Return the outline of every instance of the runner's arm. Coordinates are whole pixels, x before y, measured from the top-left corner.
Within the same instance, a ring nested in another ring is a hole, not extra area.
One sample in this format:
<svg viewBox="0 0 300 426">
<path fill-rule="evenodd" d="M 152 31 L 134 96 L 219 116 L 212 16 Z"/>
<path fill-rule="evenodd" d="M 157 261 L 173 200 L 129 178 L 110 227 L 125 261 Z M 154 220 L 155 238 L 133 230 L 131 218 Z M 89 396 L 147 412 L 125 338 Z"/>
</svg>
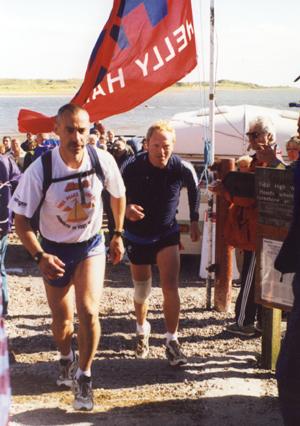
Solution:
<svg viewBox="0 0 300 426">
<path fill-rule="evenodd" d="M 190 230 L 190 237 L 193 242 L 200 240 L 200 233 L 198 221 L 199 221 L 199 215 L 200 193 L 200 188 L 199 188 L 197 175 L 194 168 L 191 163 L 182 160 L 182 164 L 183 180 L 186 186 L 188 194 L 189 207 L 190 211 L 190 219 L 191 223 Z"/>
<path fill-rule="evenodd" d="M 125 196 L 118 198 L 111 195 L 111 208 L 113 213 L 115 225 L 115 231 L 123 231 L 125 211 L 126 205 L 126 198 Z M 110 244 L 110 255 L 112 263 L 115 264 L 119 263 L 122 259 L 124 254 L 124 247 L 122 237 L 117 235 L 113 235 Z"/>
<path fill-rule="evenodd" d="M 25 216 L 19 214 L 15 214 L 15 223 L 16 231 L 21 241 L 32 257 L 38 252 L 44 252 L 30 224 L 29 219 Z M 56 256 L 46 253 L 44 253 L 38 265 L 41 271 L 46 278 L 51 279 L 55 279 L 64 275 L 64 263 Z"/>
</svg>

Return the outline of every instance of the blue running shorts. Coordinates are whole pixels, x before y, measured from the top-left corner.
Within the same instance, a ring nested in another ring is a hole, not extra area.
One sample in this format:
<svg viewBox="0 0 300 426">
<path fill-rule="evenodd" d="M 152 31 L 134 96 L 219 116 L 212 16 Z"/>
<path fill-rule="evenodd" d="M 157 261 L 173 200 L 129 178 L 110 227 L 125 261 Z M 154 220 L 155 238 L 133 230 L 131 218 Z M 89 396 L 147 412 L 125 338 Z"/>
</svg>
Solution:
<svg viewBox="0 0 300 426">
<path fill-rule="evenodd" d="M 179 245 L 180 239 L 180 233 L 177 231 L 173 233 L 163 237 L 156 241 L 152 243 L 144 244 L 131 241 L 126 237 L 124 241 L 129 260 L 132 264 L 139 265 L 149 265 L 156 264 L 157 253 L 164 248 L 170 246 Z"/>
<path fill-rule="evenodd" d="M 95 236 L 86 241 L 75 243 L 58 243 L 42 238 L 41 245 L 45 252 L 57 256 L 61 261 L 65 263 L 65 272 L 62 277 L 52 280 L 47 280 L 47 283 L 56 287 L 64 287 L 68 285 L 77 266 L 82 260 L 92 256 L 105 254 L 105 248 L 104 239 L 101 234 L 96 234 Z"/>
</svg>

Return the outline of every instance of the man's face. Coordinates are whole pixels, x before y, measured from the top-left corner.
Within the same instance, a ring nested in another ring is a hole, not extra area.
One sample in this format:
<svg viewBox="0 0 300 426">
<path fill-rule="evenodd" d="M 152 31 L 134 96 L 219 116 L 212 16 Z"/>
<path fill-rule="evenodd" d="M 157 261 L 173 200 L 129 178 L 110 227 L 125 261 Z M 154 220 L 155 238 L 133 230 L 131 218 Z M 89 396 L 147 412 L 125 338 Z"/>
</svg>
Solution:
<svg viewBox="0 0 300 426">
<path fill-rule="evenodd" d="M 150 163 L 154 166 L 160 168 L 164 168 L 167 164 L 172 153 L 174 148 L 173 134 L 167 131 L 161 131 L 155 130 L 150 138 L 147 142 L 149 159 Z"/>
<path fill-rule="evenodd" d="M 113 145 L 113 149 L 114 153 L 118 154 L 122 154 L 125 150 L 126 152 L 126 143 L 123 141 L 119 139 L 115 141 Z"/>
<path fill-rule="evenodd" d="M 11 147 L 12 151 L 15 156 L 19 156 L 20 154 L 20 144 L 18 140 L 18 139 L 15 138 L 11 140 Z"/>
<path fill-rule="evenodd" d="M 60 139 L 60 147 L 61 151 L 75 158 L 82 155 L 84 148 L 86 144 L 89 133 L 89 127 L 90 125 L 88 113 L 85 111 L 80 111 L 73 113 L 66 111 L 58 118 L 55 131 L 58 135 Z"/>
<path fill-rule="evenodd" d="M 108 130 L 107 133 L 107 137 L 109 142 L 113 142 L 114 138 L 114 133 L 112 131 Z"/>
<path fill-rule="evenodd" d="M 247 133 L 247 134 L 251 148 L 255 151 L 263 150 L 265 146 L 269 145 L 270 144 L 269 139 L 270 141 L 270 134 L 269 134 L 259 127 L 254 125 L 252 129 L 251 127 Z"/>
<path fill-rule="evenodd" d="M 8 137 L 4 137 L 3 140 L 3 144 L 5 148 L 6 152 L 7 151 L 11 148 L 11 139 Z"/>
</svg>

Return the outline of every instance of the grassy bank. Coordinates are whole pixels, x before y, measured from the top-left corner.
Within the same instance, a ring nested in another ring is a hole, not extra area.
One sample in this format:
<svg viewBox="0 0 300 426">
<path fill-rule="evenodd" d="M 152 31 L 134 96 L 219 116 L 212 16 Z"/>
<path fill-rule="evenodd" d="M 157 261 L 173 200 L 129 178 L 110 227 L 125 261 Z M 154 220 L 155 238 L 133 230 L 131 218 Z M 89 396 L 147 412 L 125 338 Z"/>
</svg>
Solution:
<svg viewBox="0 0 300 426">
<path fill-rule="evenodd" d="M 83 81 L 79 79 L 67 79 L 63 80 L 41 79 L 0 79 L 0 95 L 39 95 L 37 94 L 46 95 L 62 95 L 75 94 Z M 272 87 L 261 86 L 253 83 L 249 83 L 227 80 L 219 80 L 216 84 L 217 89 L 243 90 L 250 89 L 264 89 Z M 170 90 L 190 89 L 194 89 L 196 90 L 204 86 L 208 86 L 208 82 L 200 83 L 185 83 L 179 82 L 168 89 Z"/>
<path fill-rule="evenodd" d="M 21 94 L 52 94 L 56 95 L 61 94 L 75 94 L 81 84 L 81 80 L 77 79 L 58 80 L 36 79 L 29 80 L 13 79 L 0 79 L 0 94 L 10 94 L 14 95 Z"/>
</svg>

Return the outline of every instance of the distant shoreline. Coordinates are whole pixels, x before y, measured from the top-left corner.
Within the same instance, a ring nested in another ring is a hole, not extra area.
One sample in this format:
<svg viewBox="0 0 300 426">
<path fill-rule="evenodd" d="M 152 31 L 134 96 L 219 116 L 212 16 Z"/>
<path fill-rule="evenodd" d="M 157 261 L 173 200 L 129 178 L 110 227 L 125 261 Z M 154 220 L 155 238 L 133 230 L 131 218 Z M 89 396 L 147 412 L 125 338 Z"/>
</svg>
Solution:
<svg viewBox="0 0 300 426">
<path fill-rule="evenodd" d="M 68 96 L 73 97 L 81 85 L 81 80 L 72 79 L 68 80 L 28 80 L 6 79 L 0 79 L 0 97 L 66 97 Z M 292 90 L 297 88 L 289 86 L 261 86 L 257 84 L 226 80 L 221 80 L 216 83 L 216 90 Z M 194 90 L 208 90 L 208 83 L 203 83 L 199 84 L 195 83 L 185 83 L 179 82 L 165 90 L 171 91 Z"/>
<path fill-rule="evenodd" d="M 53 91 L 46 92 L 34 91 L 23 92 L 19 91 L 0 91 L 0 98 L 11 97 L 18 98 L 27 97 L 25 98 L 38 97 L 70 97 L 70 101 L 77 91 L 75 90 L 71 92 Z M 217 87 L 217 90 L 228 91 L 232 90 L 233 91 L 238 91 L 247 90 L 251 91 L 260 90 L 258 91 L 267 90 L 299 90 L 300 92 L 300 88 L 286 87 L 269 87 L 253 88 L 226 86 Z M 178 91 L 197 90 L 203 89 L 208 90 L 208 88 L 203 86 L 199 87 L 175 87 L 173 86 L 168 88 L 164 89 L 164 91 L 170 91 L 174 92 Z"/>
</svg>

